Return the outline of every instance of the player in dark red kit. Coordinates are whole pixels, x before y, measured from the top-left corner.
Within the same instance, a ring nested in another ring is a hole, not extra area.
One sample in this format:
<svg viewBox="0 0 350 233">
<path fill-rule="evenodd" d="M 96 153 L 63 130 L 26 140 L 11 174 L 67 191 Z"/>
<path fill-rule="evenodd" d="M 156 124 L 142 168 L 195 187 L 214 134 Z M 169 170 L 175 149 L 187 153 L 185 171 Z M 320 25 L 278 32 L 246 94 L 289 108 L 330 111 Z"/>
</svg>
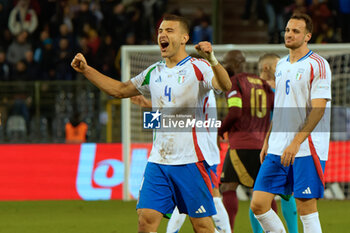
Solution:
<svg viewBox="0 0 350 233">
<path fill-rule="evenodd" d="M 244 69 L 245 59 L 241 51 L 233 50 L 225 54 L 223 63 L 231 78 L 232 86 L 231 90 L 225 93 L 229 110 L 227 115 L 223 122 L 221 127 L 218 132 L 219 136 L 223 137 L 224 132 L 228 132 L 229 143 L 230 147 L 226 155 L 221 176 L 221 189 L 223 196 L 223 201 L 230 218 L 231 227 L 233 232 L 235 216 L 238 210 L 238 202 L 236 191 L 238 183 L 252 189 L 260 167 L 260 153 L 265 137 L 270 125 L 271 112 L 273 108 L 274 94 L 267 82 L 259 78 L 257 75 L 243 72 Z M 252 214 L 253 218 L 251 218 L 253 229 L 255 224 L 259 224 Z M 276 203 L 274 203 L 276 209 Z"/>
</svg>

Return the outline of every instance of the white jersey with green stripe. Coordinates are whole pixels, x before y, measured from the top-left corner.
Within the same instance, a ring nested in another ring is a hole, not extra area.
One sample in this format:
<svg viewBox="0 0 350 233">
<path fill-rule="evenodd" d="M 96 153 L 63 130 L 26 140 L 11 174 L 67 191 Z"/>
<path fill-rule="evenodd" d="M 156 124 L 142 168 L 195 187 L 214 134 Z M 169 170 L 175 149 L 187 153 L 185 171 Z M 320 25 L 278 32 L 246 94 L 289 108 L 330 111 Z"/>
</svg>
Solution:
<svg viewBox="0 0 350 233">
<path fill-rule="evenodd" d="M 188 108 L 197 109 L 194 118 L 203 120 L 206 116 L 206 108 L 209 103 L 208 101 L 210 92 L 213 88 L 212 84 L 212 80 L 214 76 L 211 66 L 206 60 L 194 58 L 188 56 L 172 68 L 168 68 L 164 61 L 157 62 L 149 67 L 131 80 L 131 81 L 142 95 L 151 95 L 152 107 L 154 111 L 157 110 L 161 113 L 166 110 L 167 112 L 171 111 L 175 114 L 186 114 Z M 219 163 L 219 156 L 211 150 L 214 148 L 210 141 L 213 136 L 206 130 L 201 130 L 196 127 L 186 132 L 177 132 L 169 130 L 155 130 L 152 150 L 149 159 L 149 161 L 154 163 L 176 165 L 192 163 L 205 160 L 210 165 Z"/>
</svg>

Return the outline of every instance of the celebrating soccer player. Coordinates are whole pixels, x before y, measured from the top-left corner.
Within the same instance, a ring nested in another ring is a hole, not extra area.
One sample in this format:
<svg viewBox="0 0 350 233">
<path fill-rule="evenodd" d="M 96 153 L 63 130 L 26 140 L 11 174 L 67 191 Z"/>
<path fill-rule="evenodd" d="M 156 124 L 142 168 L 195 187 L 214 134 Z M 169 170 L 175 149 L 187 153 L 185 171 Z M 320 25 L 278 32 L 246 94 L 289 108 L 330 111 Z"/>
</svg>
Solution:
<svg viewBox="0 0 350 233">
<path fill-rule="evenodd" d="M 307 45 L 312 36 L 312 20 L 307 14 L 295 13 L 288 21 L 285 33 L 285 45 L 289 50 L 289 55 L 283 58 L 278 62 L 275 73 L 276 81 L 275 103 L 271 129 L 266 138 L 260 155 L 262 163 L 254 188 L 253 197 L 251 204 L 251 208 L 265 232 L 286 232 L 281 221 L 275 212 L 271 210 L 271 202 L 276 194 L 289 195 L 293 192 L 296 199 L 297 208 L 302 222 L 305 233 L 322 233 L 317 207 L 317 199 L 323 197 L 324 189 L 324 178 L 323 173 L 328 156 L 330 119 L 329 114 L 331 95 L 331 74 L 329 65 L 326 60 L 309 49 Z"/>
<path fill-rule="evenodd" d="M 145 171 L 137 206 L 138 220 L 138 232 L 156 232 L 164 214 L 171 213 L 176 205 L 181 213 L 189 214 L 195 232 L 211 233 L 217 232 L 210 217 L 216 213 L 211 190 L 211 175 L 208 168 L 218 162 L 210 151 L 208 145 L 209 136 L 201 136 L 194 127 L 190 133 L 159 132 L 155 135 L 152 150 Z M 185 45 L 189 39 L 189 27 L 187 21 L 182 17 L 171 15 L 166 15 L 163 20 L 158 30 L 158 42 L 161 54 L 165 61 L 158 62 L 150 66 L 146 70 L 129 81 L 123 83 L 103 75 L 88 65 L 82 54 L 77 54 L 72 62 L 72 66 L 76 71 L 80 72 L 95 85 L 110 95 L 119 98 L 126 98 L 142 94 L 151 94 L 152 106 L 156 108 L 175 108 L 179 110 L 185 107 L 203 108 L 205 101 L 209 94 L 210 90 L 227 91 L 231 88 L 231 83 L 227 72 L 218 62 L 214 55 L 211 44 L 207 42 L 201 42 L 195 46 L 199 54 L 207 60 L 192 58 L 186 54 Z M 205 116 L 194 116 L 201 119 Z M 180 75 L 184 78 L 179 82 Z"/>
</svg>

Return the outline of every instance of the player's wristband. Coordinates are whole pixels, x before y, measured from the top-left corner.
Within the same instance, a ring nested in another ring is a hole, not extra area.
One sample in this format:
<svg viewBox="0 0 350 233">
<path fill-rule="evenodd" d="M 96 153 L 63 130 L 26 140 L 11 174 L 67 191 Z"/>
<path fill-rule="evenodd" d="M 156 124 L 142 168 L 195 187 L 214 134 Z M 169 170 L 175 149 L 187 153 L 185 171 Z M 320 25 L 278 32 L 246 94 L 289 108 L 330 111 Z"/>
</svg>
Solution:
<svg viewBox="0 0 350 233">
<path fill-rule="evenodd" d="M 208 60 L 211 66 L 215 66 L 219 63 L 218 62 L 214 54 L 214 51 L 213 51 L 209 54 L 208 59 Z"/>
</svg>

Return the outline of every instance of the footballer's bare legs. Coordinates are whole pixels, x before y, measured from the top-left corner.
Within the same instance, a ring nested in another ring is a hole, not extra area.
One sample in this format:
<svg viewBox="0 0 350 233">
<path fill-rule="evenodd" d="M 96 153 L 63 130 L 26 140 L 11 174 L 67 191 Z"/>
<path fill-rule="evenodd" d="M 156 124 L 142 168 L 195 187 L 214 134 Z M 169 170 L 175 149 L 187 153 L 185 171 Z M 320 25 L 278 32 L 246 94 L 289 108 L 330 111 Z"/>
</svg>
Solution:
<svg viewBox="0 0 350 233">
<path fill-rule="evenodd" d="M 261 191 L 254 191 L 253 194 L 251 204 L 251 208 L 253 212 L 255 215 L 259 215 L 265 213 L 271 209 L 271 204 L 275 196 L 274 194 Z"/>
<path fill-rule="evenodd" d="M 155 210 L 151 209 L 147 209 L 143 208 L 145 209 L 139 209 L 137 210 L 138 218 L 138 231 L 139 233 L 144 232 L 157 232 L 157 230 L 163 216 L 163 214 Z"/>
<path fill-rule="evenodd" d="M 211 233 L 215 232 L 215 228 L 211 217 L 206 217 L 198 218 L 190 217 L 190 220 L 192 224 L 194 231 L 194 232 L 199 233 Z"/>
<path fill-rule="evenodd" d="M 297 210 L 300 216 L 300 218 L 303 224 L 304 233 L 322 233 L 321 225 L 319 219 L 319 217 L 317 209 L 317 201 L 315 198 L 311 199 L 306 199 L 296 198 Z"/>
<path fill-rule="evenodd" d="M 317 208 L 317 201 L 315 198 L 309 199 L 299 198 L 295 198 L 296 200 L 298 214 L 301 216 L 310 214 L 318 211 Z"/>
<path fill-rule="evenodd" d="M 275 232 L 284 233 L 286 232 L 284 228 L 283 224 L 277 214 L 271 208 L 271 204 L 273 200 L 275 195 L 274 194 L 261 191 L 254 191 L 253 193 L 253 197 L 251 203 L 251 208 L 254 213 L 256 218 L 259 222 L 265 233 L 266 232 Z"/>
</svg>

